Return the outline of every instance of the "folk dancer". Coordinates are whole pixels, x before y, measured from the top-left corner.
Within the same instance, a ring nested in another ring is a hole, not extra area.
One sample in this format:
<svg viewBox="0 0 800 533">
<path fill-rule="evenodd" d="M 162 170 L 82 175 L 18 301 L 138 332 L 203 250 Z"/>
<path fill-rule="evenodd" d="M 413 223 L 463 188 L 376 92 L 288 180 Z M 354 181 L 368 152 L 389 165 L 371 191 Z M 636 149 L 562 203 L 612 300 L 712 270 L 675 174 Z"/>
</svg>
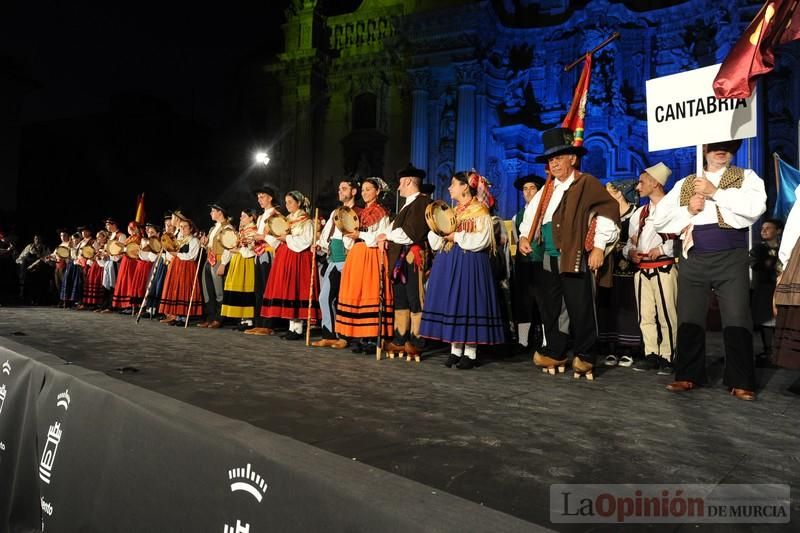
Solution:
<svg viewBox="0 0 800 533">
<path fill-rule="evenodd" d="M 475 366 L 478 345 L 501 345 L 505 340 L 503 317 L 499 308 L 489 255 L 495 252 L 494 231 L 490 209 L 494 203 L 487 180 L 474 171 L 457 173 L 452 179 L 448 190 L 452 199 L 457 202 L 456 213 L 456 231 L 442 237 L 430 230 L 428 237 L 431 248 L 437 253 L 432 265 L 420 328 L 420 336 L 450 343 L 451 352 L 445 364 L 448 368 L 454 365 L 459 369 L 470 369 Z"/>
<path fill-rule="evenodd" d="M 375 353 L 376 348 L 375 339 L 380 336 L 389 339 L 393 333 L 393 301 L 389 273 L 389 265 L 384 245 L 378 243 L 378 235 L 387 235 L 391 226 L 389 211 L 381 204 L 381 199 L 388 191 L 388 186 L 384 180 L 378 177 L 369 177 L 362 182 L 361 195 L 365 206 L 359 215 L 359 228 L 343 236 L 344 240 L 350 248 L 344 265 L 338 299 L 335 328 L 337 334 L 354 341 L 353 353 Z M 380 309 L 382 298 L 384 309 Z M 380 292 L 382 285 L 384 293 Z"/>
<path fill-rule="evenodd" d="M 124 254 L 120 254 L 115 256 L 108 255 L 105 259 L 103 281 L 103 285 L 105 296 L 103 303 L 98 311 L 104 313 L 108 313 L 112 312 L 112 300 L 117 280 L 119 264 Z M 108 234 L 108 242 L 117 241 L 124 243 L 127 238 L 126 234 L 119 230 L 117 222 L 112 218 L 108 218 L 104 221 L 105 225 L 105 229 Z"/>
<path fill-rule="evenodd" d="M 778 366 L 795 370 L 800 369 L 800 241 L 800 203 L 795 202 L 789 214 L 783 231 L 783 235 L 778 254 L 779 261 L 778 268 L 779 275 L 777 279 L 774 297 L 774 311 L 776 315 L 775 326 L 773 363 Z M 796 381 L 788 390 L 795 394 L 800 394 Z M 796 187 L 795 194 L 800 194 L 800 187 Z"/>
<path fill-rule="evenodd" d="M 221 311 L 223 317 L 239 319 L 241 326 L 252 327 L 255 314 L 255 308 L 257 297 L 255 290 L 255 278 L 257 247 L 256 235 L 258 231 L 255 223 L 257 217 L 256 210 L 247 207 L 240 214 L 238 240 L 239 247 L 231 250 L 225 250 L 220 259 L 220 263 L 227 267 Z"/>
<path fill-rule="evenodd" d="M 420 327 L 422 319 L 422 306 L 424 299 L 424 289 L 428 227 L 425 218 L 425 214 L 430 198 L 419 191 L 426 174 L 425 170 L 416 168 L 410 163 L 407 167 L 397 172 L 398 183 L 398 194 L 404 198 L 404 203 L 392 224 L 391 229 L 385 237 L 378 236 L 378 242 L 388 241 L 387 256 L 393 286 L 394 308 L 394 333 L 392 341 L 385 348 L 388 353 L 404 353 L 408 356 L 418 358 L 424 346 L 424 341 L 420 336 Z"/>
<path fill-rule="evenodd" d="M 159 268 L 163 268 L 164 252 L 160 252 L 160 232 L 158 226 L 152 222 L 145 223 L 145 234 L 142 239 L 139 254 L 140 261 L 137 265 L 137 269 L 135 274 L 137 293 L 136 297 L 132 301 L 134 307 L 133 312 L 138 313 L 146 295 L 148 300 L 151 300 L 155 287 L 155 278 L 158 274 Z M 155 312 L 148 309 L 148 313 L 152 317 Z M 148 284 L 150 285 L 150 295 L 147 294 Z M 144 307 L 150 307 L 147 302 Z M 158 248 L 159 252 L 153 250 Z"/>
<path fill-rule="evenodd" d="M 756 366 L 768 366 L 772 357 L 772 348 L 775 325 L 775 318 L 773 314 L 773 301 L 778 271 L 778 256 L 780 245 L 780 238 L 783 228 L 783 221 L 770 218 L 763 221 L 760 229 L 761 241 L 750 250 L 750 264 L 752 271 L 751 290 L 751 309 L 754 327 L 760 332 L 762 344 L 762 351 L 756 357 Z"/>
<path fill-rule="evenodd" d="M 309 289 L 311 285 L 311 275 L 312 257 L 310 248 L 313 243 L 315 221 L 309 216 L 310 202 L 300 191 L 290 191 L 285 197 L 285 206 L 289 214 L 287 218 L 290 229 L 289 233 L 283 236 L 277 237 L 278 245 L 275 251 L 274 262 L 264 291 L 262 305 L 260 313 L 263 318 L 274 319 L 288 319 L 290 329 L 281 337 L 287 340 L 298 340 L 303 338 L 304 323 L 309 317 Z M 310 319 L 318 322 L 320 314 L 318 299 L 318 283 L 314 283 L 311 295 Z"/>
<path fill-rule="evenodd" d="M 33 241 L 25 247 L 16 259 L 18 271 L 19 287 L 19 296 L 20 300 L 24 305 L 32 303 L 36 305 L 44 303 L 47 282 L 44 278 L 44 272 L 49 272 L 44 266 L 45 259 L 48 255 L 40 236 L 38 234 L 33 236 Z"/>
<path fill-rule="evenodd" d="M 161 258 L 157 261 L 153 263 L 155 271 L 152 277 L 152 283 L 145 303 L 145 307 L 150 318 L 154 318 L 157 316 L 164 284 L 168 267 L 167 254 L 169 253 L 165 250 L 161 252 Z M 163 228 L 161 232 L 161 236 L 174 236 L 177 230 L 174 213 L 171 211 L 166 211 L 163 216 Z"/>
<path fill-rule="evenodd" d="M 763 181 L 754 171 L 731 165 L 732 159 L 742 142 L 730 141 L 706 145 L 703 150 L 706 164 L 703 176 L 691 175 L 677 182 L 659 204 L 653 226 L 658 232 L 681 234 L 683 241 L 682 258 L 678 271 L 678 329 L 675 366 L 675 381 L 666 387 L 671 391 L 684 392 L 706 383 L 705 330 L 709 293 L 712 288 L 718 297 L 722 321 L 725 362 L 723 382 L 733 396 L 743 400 L 755 400 L 755 372 L 753 356 L 752 325 L 749 303 L 749 280 L 748 229 L 766 211 L 766 195 Z"/>
<path fill-rule="evenodd" d="M 201 274 L 202 278 L 203 296 L 205 304 L 205 319 L 196 326 L 200 327 L 216 329 L 221 327 L 223 317 L 221 313 L 224 291 L 226 265 L 221 262 L 222 256 L 225 250 L 221 242 L 222 230 L 234 230 L 225 208 L 217 202 L 209 205 L 211 218 L 214 224 L 207 234 L 200 239 L 201 246 L 207 247 L 207 260 L 204 265 Z"/>
<path fill-rule="evenodd" d="M 178 252 L 167 252 L 167 259 L 169 263 L 163 289 L 159 310 L 166 317 L 160 321 L 169 325 L 184 325 L 184 321 L 194 317 L 202 316 L 203 312 L 199 282 L 197 278 L 198 256 L 201 252 L 200 240 L 194 235 L 195 228 L 191 220 L 182 213 L 176 212 L 179 222 L 180 238 L 177 242 Z"/>
<path fill-rule="evenodd" d="M 348 345 L 348 341 L 343 338 L 339 338 L 336 333 L 337 317 L 337 305 L 339 298 L 342 274 L 348 252 L 342 233 L 334 222 L 333 214 L 328 218 L 313 249 L 314 253 L 322 252 L 327 255 L 327 265 L 321 277 L 320 290 L 321 331 L 322 339 L 310 343 L 316 347 L 328 347 L 336 349 L 343 349 Z M 352 208 L 360 215 L 361 210 L 355 203 L 360 188 L 356 179 L 346 178 L 340 181 L 337 189 L 338 199 L 342 206 Z M 352 246 L 353 242 L 351 238 L 347 242 Z"/>
<path fill-rule="evenodd" d="M 637 208 L 629 219 L 629 236 L 622 253 L 639 269 L 634 276 L 634 283 L 639 320 L 638 321 L 644 347 L 645 358 L 632 366 L 634 370 L 643 371 L 656 370 L 658 375 L 670 375 L 673 371 L 672 363 L 675 356 L 678 326 L 677 315 L 677 294 L 678 274 L 675 262 L 675 243 L 678 235 L 657 233 L 653 222 L 661 202 L 665 195 L 664 187 L 672 172 L 663 162 L 647 168 L 640 176 L 637 188 L 640 195 L 649 199 L 649 203 Z"/>
<path fill-rule="evenodd" d="M 277 209 L 276 192 L 271 186 L 264 184 L 253 190 L 261 211 L 256 221 L 257 231 L 255 237 L 257 246 L 253 249 L 257 252 L 256 261 L 255 280 L 254 291 L 256 300 L 254 312 L 254 327 L 245 330 L 245 334 L 250 334 L 262 336 L 273 334 L 272 321 L 261 316 L 261 309 L 263 297 L 274 259 L 274 253 L 280 243 L 276 237 L 269 232 L 267 221 L 273 215 L 280 214 Z"/>
<path fill-rule="evenodd" d="M 540 316 L 535 297 L 535 288 L 541 276 L 544 248 L 535 241 L 532 245 L 532 253 L 526 255 L 517 250 L 514 256 L 512 283 L 512 310 L 517 329 L 518 344 L 526 349 L 538 349 L 542 342 L 542 329 Z M 515 179 L 514 187 L 522 193 L 525 205 L 517 213 L 514 218 L 514 238 L 518 243 L 520 234 L 519 230 L 523 220 L 525 208 L 531 201 L 544 184 L 544 179 L 537 175 L 533 174 Z"/>
<path fill-rule="evenodd" d="M 141 275 L 139 279 L 136 278 L 137 269 L 139 269 L 140 260 L 138 254 L 138 250 L 141 246 L 142 236 L 142 228 L 134 221 L 130 221 L 127 228 L 129 235 L 125 240 L 126 251 L 122 253 L 112 299 L 112 307 L 124 314 L 132 314 L 137 302 L 141 303 L 144 291 Z M 132 247 L 137 249 L 136 253 L 129 253 L 126 247 Z"/>
<path fill-rule="evenodd" d="M 64 275 L 66 270 L 67 260 L 68 259 L 60 257 L 57 252 L 59 247 L 69 248 L 70 240 L 70 235 L 65 229 L 59 230 L 59 244 L 53 251 L 48 258 L 48 262 L 54 266 L 54 273 L 53 280 L 56 299 L 60 301 L 60 293 Z"/>
<path fill-rule="evenodd" d="M 79 261 L 80 253 L 80 249 L 79 245 L 82 239 L 81 234 L 76 232 L 71 236 L 69 245 L 70 255 L 66 268 L 60 292 L 60 300 L 65 308 L 73 305 L 79 303 L 83 292 L 83 271 Z"/>
<path fill-rule="evenodd" d="M 76 262 L 80 268 L 80 273 L 81 279 L 80 296 L 76 303 L 75 309 L 80 310 L 87 309 L 83 301 L 85 300 L 88 272 L 90 267 L 89 262 L 89 258 L 84 255 L 84 247 L 93 247 L 95 240 L 92 232 L 87 226 L 82 226 L 77 229 L 81 235 L 81 239 L 78 243 L 78 250 Z"/>
<path fill-rule="evenodd" d="M 612 273 L 610 261 L 606 257 L 606 252 L 618 239 L 619 206 L 595 177 L 577 170 L 578 158 L 586 153 L 584 146 L 573 146 L 573 132 L 566 128 L 555 128 L 543 132 L 542 138 L 545 151 L 536 161 L 548 163 L 551 176 L 526 208 L 521 230 L 519 249 L 524 255 L 532 252 L 531 242 L 535 241 L 544 245 L 544 255 L 542 280 L 537 289 L 537 301 L 542 318 L 546 342 L 542 348 L 534 353 L 533 362 L 545 371 L 554 375 L 556 368 L 563 372 L 567 359 L 566 351 L 569 334 L 561 329 L 559 319 L 563 302 L 566 307 L 573 339 L 572 348 L 575 356 L 572 362 L 575 377 L 585 376 L 592 380 L 596 356 L 595 347 L 597 336 L 594 291 L 595 275 L 599 276 L 600 286 L 610 286 Z"/>
</svg>

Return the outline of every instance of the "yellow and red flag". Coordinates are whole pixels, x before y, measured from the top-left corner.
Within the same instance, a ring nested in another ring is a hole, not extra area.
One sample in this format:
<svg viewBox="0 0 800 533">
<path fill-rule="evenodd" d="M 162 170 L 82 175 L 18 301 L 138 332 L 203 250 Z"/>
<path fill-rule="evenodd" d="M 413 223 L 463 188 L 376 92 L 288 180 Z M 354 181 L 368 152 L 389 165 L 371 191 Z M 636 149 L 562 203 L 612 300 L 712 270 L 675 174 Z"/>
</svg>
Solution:
<svg viewBox="0 0 800 533">
<path fill-rule="evenodd" d="M 775 64 L 774 50 L 777 46 L 800 38 L 800 10 L 798 10 L 798 0 L 768 0 L 761 9 L 734 46 L 722 64 L 713 84 L 714 92 L 717 98 L 746 98 L 751 96 L 757 77 L 772 71 Z"/>
<path fill-rule="evenodd" d="M 587 99 L 591 76 L 592 58 L 592 54 L 587 54 L 584 62 L 584 66 L 578 82 L 575 89 L 571 106 L 562 124 L 562 127 L 571 129 L 574 133 L 573 146 L 582 146 L 584 137 L 584 123 Z"/>
<path fill-rule="evenodd" d="M 146 214 L 145 209 L 144 202 L 144 198 L 145 194 L 141 193 L 137 198 L 137 201 L 134 220 L 137 224 L 141 225 L 145 223 Z"/>
</svg>

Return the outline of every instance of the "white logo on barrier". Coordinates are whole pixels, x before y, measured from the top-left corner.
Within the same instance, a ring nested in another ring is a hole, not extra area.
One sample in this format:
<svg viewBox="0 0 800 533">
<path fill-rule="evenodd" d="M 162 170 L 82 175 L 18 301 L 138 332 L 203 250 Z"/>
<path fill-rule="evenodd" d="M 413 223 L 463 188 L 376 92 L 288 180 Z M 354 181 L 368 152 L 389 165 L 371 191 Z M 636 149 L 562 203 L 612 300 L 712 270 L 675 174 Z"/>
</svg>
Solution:
<svg viewBox="0 0 800 533">
<path fill-rule="evenodd" d="M 62 435 L 62 431 L 60 428 L 60 423 L 57 422 L 49 428 L 47 441 L 45 445 L 39 468 L 41 480 L 48 484 L 50 483 L 51 473 L 55 457 L 60 441 Z"/>
<path fill-rule="evenodd" d="M 10 376 L 11 372 L 11 366 L 9 360 L 7 360 L 3 363 L 2 368 L 2 372 L 5 374 Z"/>
<path fill-rule="evenodd" d="M 251 470 L 251 464 L 248 463 L 246 468 L 235 468 L 228 471 L 229 478 L 232 482 L 230 486 L 232 492 L 240 491 L 244 491 L 249 493 L 260 503 L 267 490 L 268 486 L 265 480 L 259 475 Z"/>
<path fill-rule="evenodd" d="M 7 392 L 7 390 L 5 384 L 1 385 L 0 386 L 0 414 L 2 413 L 3 407 L 5 400 Z"/>
<path fill-rule="evenodd" d="M 225 524 L 224 527 L 224 533 L 249 533 L 250 524 L 246 524 L 242 525 L 239 519 L 236 520 L 236 527 Z"/>
<path fill-rule="evenodd" d="M 1 441 L 0 442 L 0 451 L 5 451 L 6 449 L 6 448 L 5 444 Z"/>
<path fill-rule="evenodd" d="M 71 401 L 68 388 L 65 392 L 58 394 L 57 398 L 58 402 L 56 403 L 57 407 L 63 407 L 67 411 L 69 407 Z"/>
<path fill-rule="evenodd" d="M 53 508 L 52 504 L 47 502 L 41 497 L 40 499 L 42 512 L 48 515 L 48 516 L 52 516 L 53 512 Z"/>
</svg>

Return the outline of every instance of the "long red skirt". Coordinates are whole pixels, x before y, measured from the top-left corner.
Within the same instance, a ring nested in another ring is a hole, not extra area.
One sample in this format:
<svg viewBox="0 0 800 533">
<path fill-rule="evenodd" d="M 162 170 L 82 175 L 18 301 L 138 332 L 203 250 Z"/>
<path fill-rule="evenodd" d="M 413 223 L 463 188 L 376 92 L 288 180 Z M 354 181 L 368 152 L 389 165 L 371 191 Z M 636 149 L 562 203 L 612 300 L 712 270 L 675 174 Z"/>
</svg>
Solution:
<svg viewBox="0 0 800 533">
<path fill-rule="evenodd" d="M 134 280 L 137 267 L 141 261 L 138 259 L 132 259 L 127 256 L 123 256 L 120 263 L 112 300 L 112 308 L 124 309 L 134 306 L 132 299 L 136 293 L 135 280 Z M 139 300 L 141 303 L 141 295 Z"/>
<path fill-rule="evenodd" d="M 280 245 L 276 251 L 267 284 L 264 291 L 260 316 L 267 318 L 280 318 L 292 320 L 304 320 L 308 319 L 309 292 L 312 263 L 311 251 L 307 249 L 299 253 L 290 250 L 287 245 Z M 319 284 L 315 282 L 312 295 L 311 320 L 316 321 L 320 320 L 319 297 Z"/>
<path fill-rule="evenodd" d="M 380 271 L 383 270 L 383 286 L 384 308 L 381 318 L 383 329 L 382 337 L 391 338 L 393 334 L 393 302 L 392 285 L 390 281 L 388 260 L 384 251 L 377 248 L 370 248 L 360 241 L 349 251 L 342 273 L 336 315 L 336 333 L 351 338 L 367 338 L 378 337 L 381 293 Z"/>
<path fill-rule="evenodd" d="M 197 261 L 184 261 L 175 256 L 168 266 L 158 312 L 168 315 L 184 316 L 188 315 L 190 298 L 192 302 L 190 316 L 201 316 L 203 312 L 203 296 L 198 277 L 196 279 Z M 194 280 L 194 294 L 192 299 L 192 288 Z"/>
<path fill-rule="evenodd" d="M 142 260 L 138 260 L 131 284 L 131 291 L 132 293 L 130 298 L 131 304 L 135 307 L 139 307 L 143 300 L 154 262 Z"/>
<path fill-rule="evenodd" d="M 82 304 L 91 306 L 96 305 L 102 305 L 104 297 L 104 292 L 102 284 L 103 274 L 103 268 L 95 260 L 87 269 L 82 300 Z"/>
</svg>

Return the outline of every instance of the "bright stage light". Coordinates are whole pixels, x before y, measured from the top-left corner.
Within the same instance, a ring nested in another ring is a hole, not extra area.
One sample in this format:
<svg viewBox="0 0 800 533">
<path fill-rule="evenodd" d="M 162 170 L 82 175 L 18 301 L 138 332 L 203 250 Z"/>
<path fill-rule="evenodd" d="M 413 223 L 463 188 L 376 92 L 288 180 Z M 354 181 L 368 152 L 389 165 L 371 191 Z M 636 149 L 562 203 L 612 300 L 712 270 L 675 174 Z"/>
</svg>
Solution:
<svg viewBox="0 0 800 533">
<path fill-rule="evenodd" d="M 270 160 L 269 155 L 265 152 L 259 152 L 255 154 L 255 161 L 266 166 L 269 164 Z"/>
</svg>

